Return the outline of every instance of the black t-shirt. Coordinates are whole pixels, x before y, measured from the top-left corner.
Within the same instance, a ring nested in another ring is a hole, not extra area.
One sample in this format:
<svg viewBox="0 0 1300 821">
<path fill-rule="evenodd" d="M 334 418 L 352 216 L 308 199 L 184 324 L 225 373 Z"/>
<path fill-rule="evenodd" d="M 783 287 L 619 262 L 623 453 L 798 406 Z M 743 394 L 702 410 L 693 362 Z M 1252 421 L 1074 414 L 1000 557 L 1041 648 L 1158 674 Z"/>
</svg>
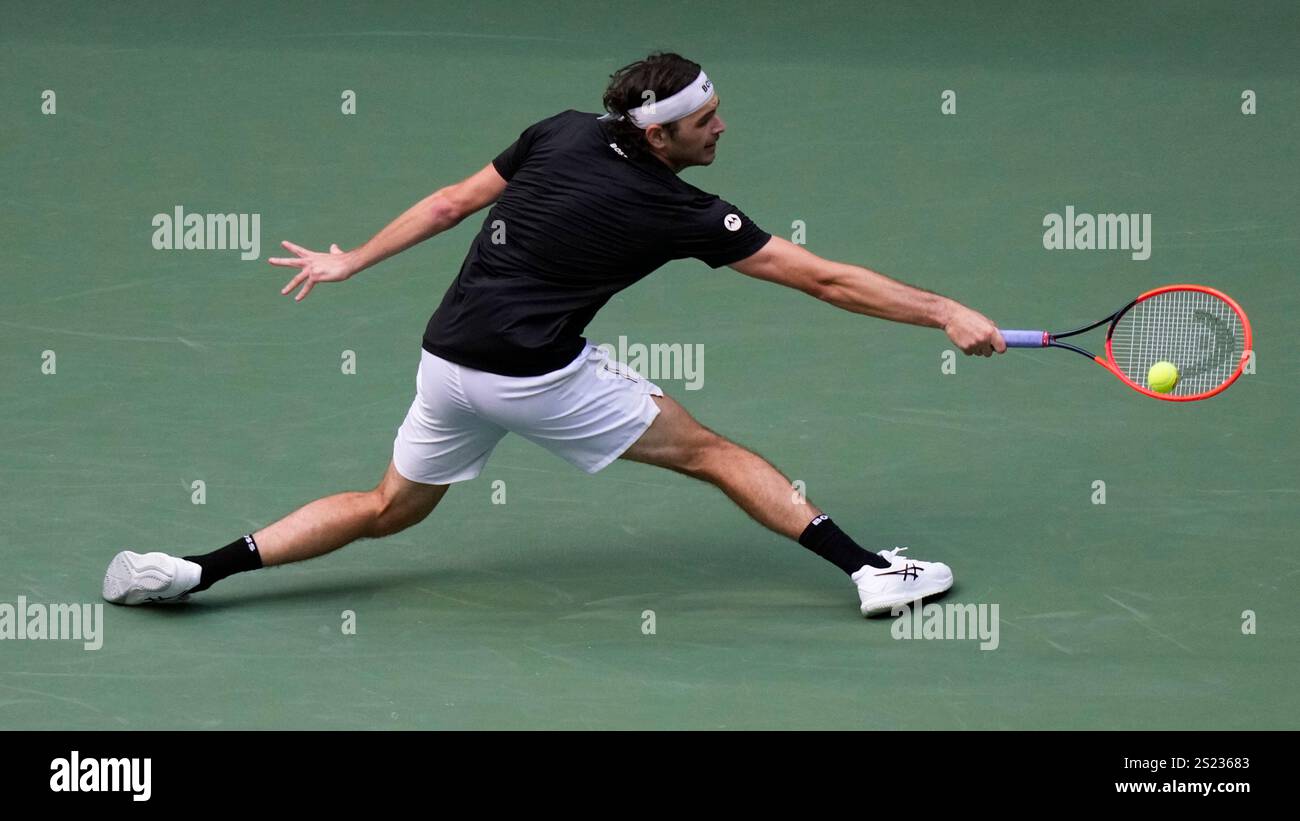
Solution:
<svg viewBox="0 0 1300 821">
<path fill-rule="evenodd" d="M 427 325 L 422 347 L 431 353 L 470 368 L 514 376 L 537 375 L 561 368 L 573 360 L 586 344 L 582 332 L 597 311 L 615 294 L 671 260 L 694 257 L 715 268 L 744 259 L 759 250 L 771 237 L 734 206 L 681 180 L 662 161 L 650 156 L 629 159 L 613 142 L 597 115 L 569 110 L 534 124 L 492 162 L 508 185 L 485 219 L 457 276 Z"/>
</svg>

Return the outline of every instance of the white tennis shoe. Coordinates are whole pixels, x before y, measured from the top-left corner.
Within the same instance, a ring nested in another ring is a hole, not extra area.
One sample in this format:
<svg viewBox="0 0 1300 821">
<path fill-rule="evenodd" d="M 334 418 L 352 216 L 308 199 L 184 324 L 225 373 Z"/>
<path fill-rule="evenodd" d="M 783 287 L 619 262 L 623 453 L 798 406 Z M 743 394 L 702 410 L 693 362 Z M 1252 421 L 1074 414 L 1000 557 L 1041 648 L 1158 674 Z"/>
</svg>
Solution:
<svg viewBox="0 0 1300 821">
<path fill-rule="evenodd" d="M 897 547 L 878 554 L 890 562 L 889 568 L 878 568 L 867 564 L 850 576 L 858 588 L 861 605 L 860 609 L 864 617 L 890 613 L 893 608 L 946 591 L 953 585 L 953 575 L 949 565 L 911 559 L 898 555 L 908 547 Z"/>
<path fill-rule="evenodd" d="M 104 579 L 102 593 L 104 599 L 115 604 L 133 605 L 178 600 L 200 583 L 202 568 L 196 563 L 160 552 L 141 554 L 131 551 L 121 551 L 109 563 Z"/>
</svg>

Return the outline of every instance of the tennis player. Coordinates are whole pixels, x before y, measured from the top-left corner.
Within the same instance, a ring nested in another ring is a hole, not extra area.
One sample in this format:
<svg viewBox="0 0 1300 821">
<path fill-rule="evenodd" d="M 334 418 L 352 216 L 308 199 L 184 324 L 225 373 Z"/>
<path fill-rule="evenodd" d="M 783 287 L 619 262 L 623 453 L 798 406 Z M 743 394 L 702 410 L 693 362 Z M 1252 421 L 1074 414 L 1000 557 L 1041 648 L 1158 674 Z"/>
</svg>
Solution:
<svg viewBox="0 0 1300 821">
<path fill-rule="evenodd" d="M 311 502 L 288 516 L 211 553 L 180 558 L 160 552 L 119 552 L 108 566 L 102 590 L 106 601 L 130 605 L 173 600 L 200 592 L 232 574 L 321 556 L 362 538 L 380 538 L 413 526 L 430 514 L 452 484 L 478 477 L 498 441 L 512 431 L 592 474 L 620 458 L 667 468 L 715 485 L 758 522 L 838 566 L 856 585 L 863 615 L 883 614 L 896 606 L 946 591 L 954 581 L 948 565 L 903 556 L 901 547 L 874 553 L 861 547 L 822 511 L 793 491 L 791 482 L 762 457 L 698 423 L 681 405 L 582 337 L 586 325 L 612 296 L 672 260 L 690 258 L 792 288 L 853 313 L 941 329 L 965 353 L 986 356 L 1006 349 L 993 322 L 961 304 L 860 267 L 826 260 L 764 231 L 735 206 L 680 179 L 681 170 L 714 162 L 725 127 L 715 86 L 697 64 L 673 53 L 657 53 L 617 70 L 604 95 L 604 115 L 568 110 L 535 123 L 482 170 L 421 200 L 358 249 L 318 252 L 284 241 L 292 256 L 268 261 L 295 271 L 282 293 L 301 301 L 320 283 L 341 282 L 491 206 L 458 274 L 426 327 L 413 402 L 396 435 L 390 465 L 374 490 L 342 493 Z"/>
</svg>

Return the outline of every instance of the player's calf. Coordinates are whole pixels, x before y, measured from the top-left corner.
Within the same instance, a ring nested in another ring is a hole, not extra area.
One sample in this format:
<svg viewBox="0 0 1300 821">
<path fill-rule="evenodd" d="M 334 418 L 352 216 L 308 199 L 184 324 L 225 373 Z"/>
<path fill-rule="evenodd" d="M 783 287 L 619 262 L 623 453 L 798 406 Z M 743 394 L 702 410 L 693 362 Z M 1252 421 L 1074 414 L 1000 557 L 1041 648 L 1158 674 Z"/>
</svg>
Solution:
<svg viewBox="0 0 1300 821">
<path fill-rule="evenodd" d="M 381 538 L 406 529 L 426 518 L 447 491 L 447 485 L 427 485 L 404 479 L 391 464 L 378 486 L 370 491 L 341 493 L 314 501 L 271 525 L 209 553 L 178 558 L 161 552 L 141 554 L 130 551 L 119 552 L 110 563 L 103 582 L 103 597 L 110 602 L 131 605 L 173 600 L 208 589 L 211 585 L 234 574 L 311 558 L 328 553 L 360 538 Z"/>
<path fill-rule="evenodd" d="M 713 432 L 696 421 L 685 409 L 669 397 L 656 397 L 661 413 L 632 448 L 625 452 L 624 458 L 665 467 L 715 485 L 756 521 L 775 532 L 785 535 L 840 568 L 858 586 L 861 612 L 867 616 L 889 611 L 893 606 L 945 591 L 952 585 L 952 572 L 945 564 L 898 560 L 899 548 L 879 554 L 864 549 L 792 486 L 791 481 L 761 456 Z"/>
</svg>

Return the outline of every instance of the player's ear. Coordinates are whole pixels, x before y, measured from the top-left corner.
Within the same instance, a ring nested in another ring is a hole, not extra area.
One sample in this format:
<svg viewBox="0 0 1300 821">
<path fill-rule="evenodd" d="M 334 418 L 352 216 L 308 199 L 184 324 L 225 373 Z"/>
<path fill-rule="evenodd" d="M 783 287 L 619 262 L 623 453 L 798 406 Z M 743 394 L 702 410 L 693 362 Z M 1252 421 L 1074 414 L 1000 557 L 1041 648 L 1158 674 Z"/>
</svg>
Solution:
<svg viewBox="0 0 1300 821">
<path fill-rule="evenodd" d="M 668 136 L 666 130 L 659 124 L 651 124 L 645 131 L 645 139 L 650 146 L 657 149 L 664 149 L 668 141 Z"/>
</svg>

